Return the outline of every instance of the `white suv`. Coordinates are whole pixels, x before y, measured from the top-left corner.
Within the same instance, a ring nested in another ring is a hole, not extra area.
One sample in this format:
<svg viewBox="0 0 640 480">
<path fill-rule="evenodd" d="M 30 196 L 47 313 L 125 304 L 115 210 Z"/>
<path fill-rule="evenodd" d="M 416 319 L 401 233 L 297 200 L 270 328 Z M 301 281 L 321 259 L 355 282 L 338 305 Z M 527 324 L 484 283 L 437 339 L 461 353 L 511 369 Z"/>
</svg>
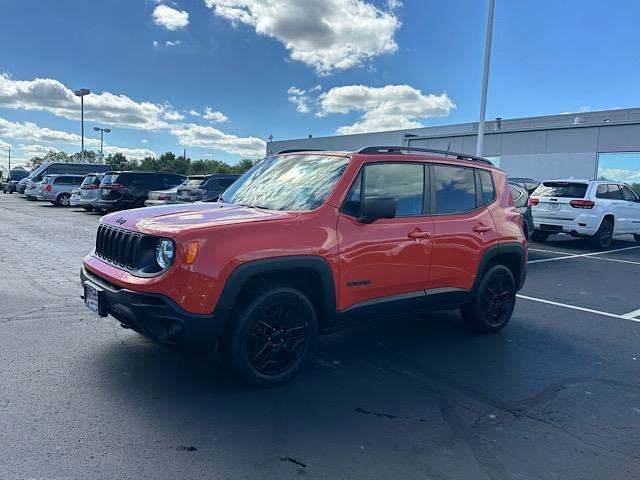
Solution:
<svg viewBox="0 0 640 480">
<path fill-rule="evenodd" d="M 579 180 L 564 180 L 544 181 L 531 195 L 530 200 L 535 229 L 531 238 L 535 241 L 545 241 L 550 234 L 559 233 L 567 233 L 574 236 L 588 238 L 596 247 L 605 249 L 610 246 L 613 235 L 626 234 L 633 234 L 636 241 L 640 244 L 640 200 L 630 187 L 624 184 L 611 181 Z"/>
</svg>

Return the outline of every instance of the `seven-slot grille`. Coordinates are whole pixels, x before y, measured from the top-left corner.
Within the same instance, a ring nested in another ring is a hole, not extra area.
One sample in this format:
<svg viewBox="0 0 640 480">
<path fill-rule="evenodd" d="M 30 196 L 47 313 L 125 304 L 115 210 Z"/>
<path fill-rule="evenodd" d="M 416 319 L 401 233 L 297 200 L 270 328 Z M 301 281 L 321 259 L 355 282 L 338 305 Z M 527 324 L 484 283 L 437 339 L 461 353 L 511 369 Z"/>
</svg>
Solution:
<svg viewBox="0 0 640 480">
<path fill-rule="evenodd" d="M 109 263 L 129 269 L 134 269 L 136 265 L 136 260 L 139 247 L 143 238 L 142 234 L 135 232 L 101 224 L 98 228 L 96 240 L 95 255 Z"/>
</svg>

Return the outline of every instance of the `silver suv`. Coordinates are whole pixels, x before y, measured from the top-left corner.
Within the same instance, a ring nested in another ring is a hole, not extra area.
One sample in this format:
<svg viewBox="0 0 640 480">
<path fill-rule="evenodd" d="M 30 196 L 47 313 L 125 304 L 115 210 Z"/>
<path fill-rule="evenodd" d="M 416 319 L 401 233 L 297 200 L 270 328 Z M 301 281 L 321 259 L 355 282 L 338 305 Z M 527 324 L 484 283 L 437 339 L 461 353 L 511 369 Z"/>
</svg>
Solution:
<svg viewBox="0 0 640 480">
<path fill-rule="evenodd" d="M 57 206 L 69 206 L 72 190 L 80 186 L 85 176 L 81 175 L 56 174 L 54 175 L 46 175 L 38 186 L 37 199 L 48 201 Z"/>
<path fill-rule="evenodd" d="M 87 211 L 91 211 L 95 209 L 95 204 L 99 199 L 100 195 L 100 191 L 99 187 L 101 182 L 105 175 L 105 173 L 89 173 L 84 178 L 80 186 L 80 191 L 78 201 L 78 205 Z"/>
</svg>

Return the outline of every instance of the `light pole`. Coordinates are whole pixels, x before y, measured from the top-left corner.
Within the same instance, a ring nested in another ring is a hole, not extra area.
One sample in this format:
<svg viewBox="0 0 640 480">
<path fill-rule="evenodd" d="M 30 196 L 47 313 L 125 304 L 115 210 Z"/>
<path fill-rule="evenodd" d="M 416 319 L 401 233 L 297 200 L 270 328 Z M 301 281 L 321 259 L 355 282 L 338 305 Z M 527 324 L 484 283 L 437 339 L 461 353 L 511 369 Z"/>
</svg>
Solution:
<svg viewBox="0 0 640 480">
<path fill-rule="evenodd" d="M 103 137 L 104 133 L 109 133 L 112 131 L 108 128 L 94 127 L 93 130 L 96 131 L 100 131 L 101 135 L 100 152 L 101 159 L 103 159 Z"/>
<path fill-rule="evenodd" d="M 476 152 L 476 156 L 482 156 L 483 152 L 484 133 L 485 125 L 486 103 L 487 91 L 489 72 L 493 23 L 494 9 L 494 0 L 489 0 L 489 8 L 487 24 L 485 47 L 484 68 L 483 73 L 480 115 L 478 126 L 478 134 Z"/>
<path fill-rule="evenodd" d="M 84 162 L 84 104 L 83 100 L 84 96 L 90 94 L 90 90 L 85 88 L 74 91 L 75 95 L 81 98 L 81 161 Z"/>
</svg>

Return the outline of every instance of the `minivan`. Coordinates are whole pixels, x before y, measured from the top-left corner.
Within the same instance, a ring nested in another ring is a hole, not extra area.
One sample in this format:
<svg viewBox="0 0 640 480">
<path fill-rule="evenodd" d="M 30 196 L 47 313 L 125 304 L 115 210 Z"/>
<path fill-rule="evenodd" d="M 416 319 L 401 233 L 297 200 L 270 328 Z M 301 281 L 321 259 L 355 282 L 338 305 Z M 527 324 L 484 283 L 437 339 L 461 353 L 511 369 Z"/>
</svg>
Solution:
<svg viewBox="0 0 640 480">
<path fill-rule="evenodd" d="M 24 193 L 27 197 L 37 198 L 37 184 L 41 182 L 45 175 L 60 174 L 85 175 L 91 172 L 106 172 L 110 170 L 110 166 L 105 164 L 72 163 L 60 162 L 56 162 L 42 165 L 33 171 L 27 178 Z"/>
</svg>

